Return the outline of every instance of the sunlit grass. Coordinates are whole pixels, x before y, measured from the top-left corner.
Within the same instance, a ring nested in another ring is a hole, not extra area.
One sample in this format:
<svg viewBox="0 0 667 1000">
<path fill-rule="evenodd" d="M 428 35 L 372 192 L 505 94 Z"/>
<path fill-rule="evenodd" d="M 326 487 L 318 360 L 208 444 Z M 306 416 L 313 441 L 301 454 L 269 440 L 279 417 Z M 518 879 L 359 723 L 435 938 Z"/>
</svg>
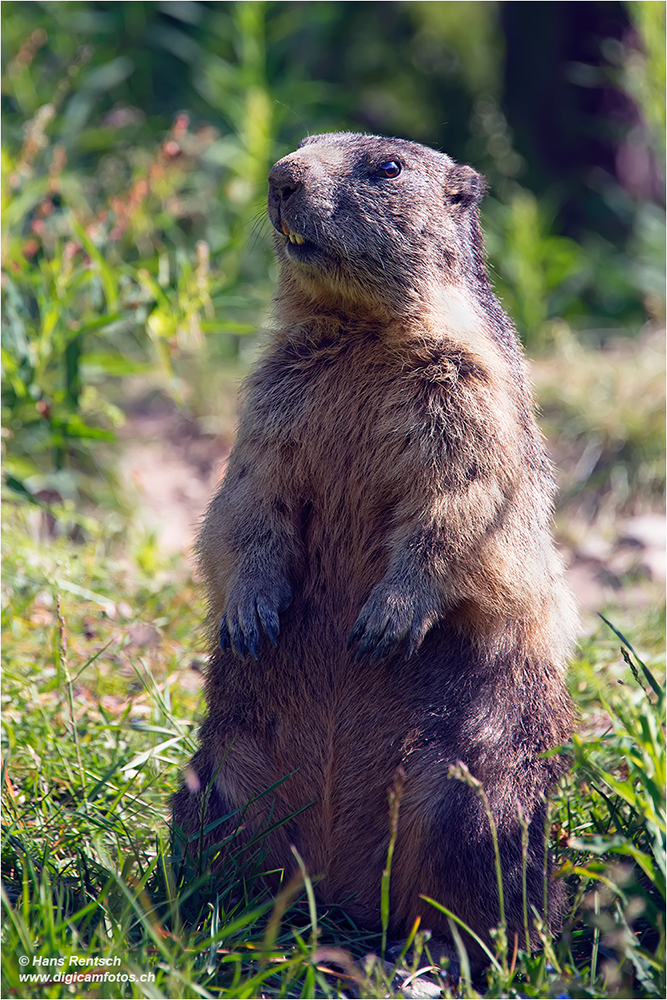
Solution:
<svg viewBox="0 0 667 1000">
<path fill-rule="evenodd" d="M 263 853 L 260 841 L 250 862 L 230 851 L 225 869 L 214 878 L 171 848 L 168 829 L 169 796 L 177 788 L 181 766 L 192 751 L 195 719 L 201 711 L 197 624 L 203 610 L 186 566 L 157 560 L 145 574 L 131 545 L 115 551 L 100 535 L 83 544 L 39 535 L 30 509 L 9 508 L 5 519 L 4 766 L 4 996 L 196 997 L 326 997 L 403 995 L 390 963 L 380 962 L 381 939 L 359 932 L 342 911 L 316 909 L 306 873 L 273 900 L 262 885 Z M 664 934 L 661 923 L 664 864 L 664 754 L 661 729 L 660 631 L 647 623 L 645 634 L 627 636 L 648 665 L 649 677 L 633 653 L 621 654 L 622 641 L 605 625 L 585 643 L 572 669 L 571 686 L 581 714 L 581 728 L 571 750 L 576 765 L 553 795 L 552 821 L 558 864 L 572 891 L 573 912 L 559 942 L 544 935 L 543 952 L 529 956 L 522 942 L 495 937 L 497 953 L 486 976 L 470 982 L 463 957 L 461 988 L 450 978 L 431 975 L 445 996 L 660 996 L 664 981 Z M 402 978 L 438 962 L 419 927 Z M 63 983 L 55 973 L 84 974 L 92 968 L 73 963 L 88 958 L 109 974 L 106 984 Z M 48 974 L 50 985 L 24 987 L 18 978 L 26 972 Z"/>
</svg>

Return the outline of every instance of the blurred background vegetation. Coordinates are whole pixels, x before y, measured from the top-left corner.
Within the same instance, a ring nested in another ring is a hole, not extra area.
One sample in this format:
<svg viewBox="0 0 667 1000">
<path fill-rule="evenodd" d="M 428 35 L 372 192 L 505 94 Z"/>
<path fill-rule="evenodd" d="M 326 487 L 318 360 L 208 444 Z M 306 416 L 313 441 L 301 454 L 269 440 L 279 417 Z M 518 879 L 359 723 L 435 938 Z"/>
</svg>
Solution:
<svg viewBox="0 0 667 1000">
<path fill-rule="evenodd" d="M 665 8 L 661 2 L 520 3 L 516 2 L 156 2 L 26 2 L 6 0 L 3 4 L 3 426 L 6 479 L 15 496 L 45 504 L 123 503 L 112 479 L 108 445 L 122 424 L 133 387 L 151 384 L 209 433 L 231 434 L 215 373 L 251 357 L 275 279 L 264 207 L 267 168 L 309 132 L 346 128 L 398 135 L 435 146 L 485 172 L 491 187 L 483 211 L 494 284 L 532 356 L 554 351 L 562 363 L 551 368 L 544 387 L 546 418 L 569 431 L 560 459 L 574 441 L 574 478 L 565 488 L 579 494 L 592 478 L 603 493 L 622 481 L 615 507 L 636 501 L 638 475 L 643 496 L 655 499 L 662 491 L 661 349 L 649 335 L 664 322 L 664 260 Z M 599 355 L 630 339 L 648 346 L 638 369 L 627 360 L 598 364 Z M 579 376 L 566 399 L 561 390 L 575 351 Z M 591 385 L 598 385 L 595 413 L 588 405 Z"/>
<path fill-rule="evenodd" d="M 192 719 L 200 713 L 202 600 L 182 551 L 233 440 L 236 391 L 266 325 L 275 272 L 265 205 L 266 170 L 308 133 L 344 128 L 396 135 L 433 145 L 484 172 L 491 186 L 482 210 L 493 281 L 527 348 L 548 443 L 561 477 L 558 538 L 586 610 L 603 610 L 646 657 L 647 668 L 592 616 L 568 679 L 581 721 L 571 751 L 575 766 L 554 793 L 552 839 L 573 906 L 562 938 L 488 985 L 487 996 L 664 997 L 664 690 L 664 548 L 655 534 L 664 526 L 665 4 L 658 2 L 252 2 L 3 0 L 2 148 L 3 730 L 5 941 L 3 992 L 21 995 L 17 955 L 118 955 L 136 971 L 159 970 L 155 987 L 108 988 L 107 996 L 313 996 L 318 929 L 292 910 L 272 951 L 284 977 L 252 961 L 267 939 L 247 871 L 228 871 L 226 883 L 175 876 L 164 827 L 165 805 L 194 746 Z M 373 945 L 333 915 L 323 936 L 361 959 Z M 404 995 L 370 962 L 364 996 Z M 144 519 L 150 482 L 157 507 L 152 523 Z M 318 995 L 341 995 L 318 973 Z M 182 532 L 169 550 L 165 523 Z M 49 996 L 71 996 L 70 987 L 52 985 Z"/>
</svg>

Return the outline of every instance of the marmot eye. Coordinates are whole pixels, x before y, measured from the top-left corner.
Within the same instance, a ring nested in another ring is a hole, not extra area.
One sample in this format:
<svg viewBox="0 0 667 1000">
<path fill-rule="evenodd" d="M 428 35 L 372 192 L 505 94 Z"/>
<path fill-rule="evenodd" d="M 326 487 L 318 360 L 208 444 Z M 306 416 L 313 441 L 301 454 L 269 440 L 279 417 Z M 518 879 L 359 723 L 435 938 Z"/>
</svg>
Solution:
<svg viewBox="0 0 667 1000">
<path fill-rule="evenodd" d="M 383 177 L 391 179 L 397 177 L 401 171 L 401 165 L 395 161 L 387 161 L 379 166 L 376 171 L 377 175 Z"/>
</svg>

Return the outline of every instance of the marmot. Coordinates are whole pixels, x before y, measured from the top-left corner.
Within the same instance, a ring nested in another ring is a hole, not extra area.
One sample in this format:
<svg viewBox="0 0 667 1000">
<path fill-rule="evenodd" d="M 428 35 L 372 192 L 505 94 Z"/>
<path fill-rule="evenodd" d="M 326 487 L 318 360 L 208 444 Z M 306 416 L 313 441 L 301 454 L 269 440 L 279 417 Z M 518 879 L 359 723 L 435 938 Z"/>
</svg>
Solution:
<svg viewBox="0 0 667 1000">
<path fill-rule="evenodd" d="M 239 431 L 224 479 L 205 517 L 197 547 L 210 601 L 211 657 L 207 681 L 208 713 L 186 783 L 174 800 L 176 826 L 192 834 L 233 812 L 235 817 L 207 833 L 207 846 L 216 846 L 242 820 L 244 838 L 268 825 L 266 870 L 294 871 L 293 843 L 304 860 L 323 903 L 340 903 L 362 928 L 379 929 L 381 879 L 389 838 L 387 794 L 398 767 L 405 773 L 390 887 L 390 934 L 405 936 L 418 913 L 440 941 L 451 941 L 448 920 L 419 895 L 444 903 L 486 941 L 499 916 L 492 837 L 481 799 L 469 786 L 447 775 L 460 760 L 483 785 L 497 823 L 509 941 L 524 942 L 520 808 L 530 822 L 527 870 L 529 924 L 542 908 L 547 882 L 550 926 L 557 925 L 563 906 L 562 890 L 545 871 L 545 792 L 563 770 L 561 757 L 544 754 L 569 738 L 572 716 L 562 676 L 573 633 L 574 614 L 551 538 L 553 475 L 534 416 L 531 392 L 515 330 L 495 297 L 488 280 L 477 206 L 485 184 L 474 170 L 417 143 L 362 134 L 336 133 L 308 137 L 269 172 L 269 210 L 280 268 L 273 327 L 266 350 L 245 383 Z M 481 949 L 467 936 L 471 959 L 480 961 Z"/>
</svg>

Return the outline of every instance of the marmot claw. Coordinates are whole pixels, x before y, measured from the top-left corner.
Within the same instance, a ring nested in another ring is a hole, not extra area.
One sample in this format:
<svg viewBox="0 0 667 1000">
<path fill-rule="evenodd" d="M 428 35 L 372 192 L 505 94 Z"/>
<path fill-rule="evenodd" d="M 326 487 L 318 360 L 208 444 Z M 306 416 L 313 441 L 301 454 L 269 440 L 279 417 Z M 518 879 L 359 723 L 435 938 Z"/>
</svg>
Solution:
<svg viewBox="0 0 667 1000">
<path fill-rule="evenodd" d="M 282 580 L 277 590 L 277 596 L 269 596 L 265 590 L 254 596 L 247 593 L 235 599 L 232 594 L 220 623 L 219 636 L 220 648 L 224 651 L 231 648 L 235 655 L 242 659 L 250 655 L 257 662 L 262 639 L 262 628 L 273 646 L 277 646 L 277 638 L 280 628 L 279 613 L 287 608 L 292 598 L 291 587 Z"/>
</svg>

